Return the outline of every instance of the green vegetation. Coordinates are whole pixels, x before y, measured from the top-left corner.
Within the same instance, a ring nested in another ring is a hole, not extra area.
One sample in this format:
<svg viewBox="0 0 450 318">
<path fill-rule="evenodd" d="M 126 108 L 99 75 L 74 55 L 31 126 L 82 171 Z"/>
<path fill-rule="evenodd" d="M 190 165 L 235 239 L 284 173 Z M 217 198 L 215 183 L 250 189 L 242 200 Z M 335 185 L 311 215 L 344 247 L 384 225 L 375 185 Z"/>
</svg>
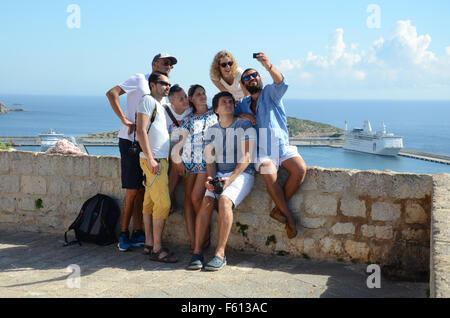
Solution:
<svg viewBox="0 0 450 318">
<path fill-rule="evenodd" d="M 0 150 L 7 150 L 12 148 L 12 144 L 10 143 L 4 143 L 0 142 Z"/>
<path fill-rule="evenodd" d="M 248 230 L 248 225 L 239 223 L 240 222 L 236 222 L 236 226 L 240 229 L 238 229 L 238 233 L 241 233 L 244 237 L 248 238 L 246 231 Z"/>
<path fill-rule="evenodd" d="M 43 208 L 43 203 L 42 199 L 39 199 L 35 200 L 35 208 L 38 209 L 38 210 Z"/>
<path fill-rule="evenodd" d="M 330 135 L 342 133 L 343 131 L 342 129 L 326 124 L 321 123 L 308 120 L 304 120 L 292 117 L 287 117 L 287 121 L 289 133 L 289 137 L 294 137 L 305 134 L 308 135 Z"/>
<path fill-rule="evenodd" d="M 265 245 L 268 246 L 272 243 L 275 244 L 277 243 L 276 236 L 274 235 L 270 235 L 272 236 L 268 236 L 266 241 Z"/>
</svg>

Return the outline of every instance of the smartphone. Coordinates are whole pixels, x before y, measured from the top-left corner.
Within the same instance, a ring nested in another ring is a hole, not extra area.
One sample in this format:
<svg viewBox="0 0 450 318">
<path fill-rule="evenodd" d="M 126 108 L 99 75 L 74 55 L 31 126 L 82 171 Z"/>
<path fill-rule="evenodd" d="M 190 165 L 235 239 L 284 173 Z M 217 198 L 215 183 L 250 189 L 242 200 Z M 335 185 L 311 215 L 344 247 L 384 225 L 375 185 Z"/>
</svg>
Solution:
<svg viewBox="0 0 450 318">
<path fill-rule="evenodd" d="M 256 59 L 259 55 L 261 53 L 253 53 L 253 58 Z"/>
</svg>

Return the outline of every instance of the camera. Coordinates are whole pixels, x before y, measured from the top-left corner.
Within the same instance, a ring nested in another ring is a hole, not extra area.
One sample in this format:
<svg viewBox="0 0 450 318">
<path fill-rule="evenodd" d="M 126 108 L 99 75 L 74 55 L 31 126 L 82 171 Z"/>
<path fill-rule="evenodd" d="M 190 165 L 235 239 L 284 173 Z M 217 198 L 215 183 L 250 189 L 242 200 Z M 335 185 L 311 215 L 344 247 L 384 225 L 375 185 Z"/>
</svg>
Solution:
<svg viewBox="0 0 450 318">
<path fill-rule="evenodd" d="M 133 156 L 138 155 L 141 151 L 141 149 L 139 143 L 136 141 L 134 141 L 128 150 L 128 155 Z"/>
<path fill-rule="evenodd" d="M 253 57 L 254 59 L 258 58 L 258 57 L 260 53 L 253 53 Z"/>
<path fill-rule="evenodd" d="M 216 177 L 212 180 L 208 182 L 214 186 L 214 193 L 218 194 L 218 195 L 222 194 L 223 191 L 224 181 L 222 181 L 217 177 Z"/>
</svg>

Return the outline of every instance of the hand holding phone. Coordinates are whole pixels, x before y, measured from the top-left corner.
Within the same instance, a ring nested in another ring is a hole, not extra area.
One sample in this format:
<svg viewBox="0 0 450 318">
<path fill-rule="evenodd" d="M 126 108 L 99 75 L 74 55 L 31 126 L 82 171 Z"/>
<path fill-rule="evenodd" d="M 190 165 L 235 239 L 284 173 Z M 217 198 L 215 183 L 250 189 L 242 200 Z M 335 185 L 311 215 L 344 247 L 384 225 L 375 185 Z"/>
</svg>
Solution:
<svg viewBox="0 0 450 318">
<path fill-rule="evenodd" d="M 253 53 L 253 57 L 254 59 L 258 58 L 258 57 L 260 53 Z"/>
</svg>

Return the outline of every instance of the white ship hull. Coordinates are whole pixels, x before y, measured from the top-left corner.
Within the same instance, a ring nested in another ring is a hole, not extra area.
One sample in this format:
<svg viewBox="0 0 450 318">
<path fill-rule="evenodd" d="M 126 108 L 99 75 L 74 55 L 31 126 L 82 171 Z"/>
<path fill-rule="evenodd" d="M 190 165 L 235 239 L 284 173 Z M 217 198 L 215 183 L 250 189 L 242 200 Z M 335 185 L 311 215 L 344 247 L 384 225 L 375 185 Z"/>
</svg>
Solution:
<svg viewBox="0 0 450 318">
<path fill-rule="evenodd" d="M 41 133 L 39 136 L 41 140 L 41 152 L 44 152 L 50 148 L 54 147 L 57 141 L 61 140 L 64 136 L 63 134 L 59 134 L 53 131 L 53 130 L 49 130 L 51 131 L 47 133 Z"/>
<path fill-rule="evenodd" d="M 349 134 L 346 134 L 344 141 L 344 149 L 361 152 L 380 155 L 389 156 L 396 156 L 403 147 L 402 137 L 388 137 L 374 138 Z"/>
</svg>

